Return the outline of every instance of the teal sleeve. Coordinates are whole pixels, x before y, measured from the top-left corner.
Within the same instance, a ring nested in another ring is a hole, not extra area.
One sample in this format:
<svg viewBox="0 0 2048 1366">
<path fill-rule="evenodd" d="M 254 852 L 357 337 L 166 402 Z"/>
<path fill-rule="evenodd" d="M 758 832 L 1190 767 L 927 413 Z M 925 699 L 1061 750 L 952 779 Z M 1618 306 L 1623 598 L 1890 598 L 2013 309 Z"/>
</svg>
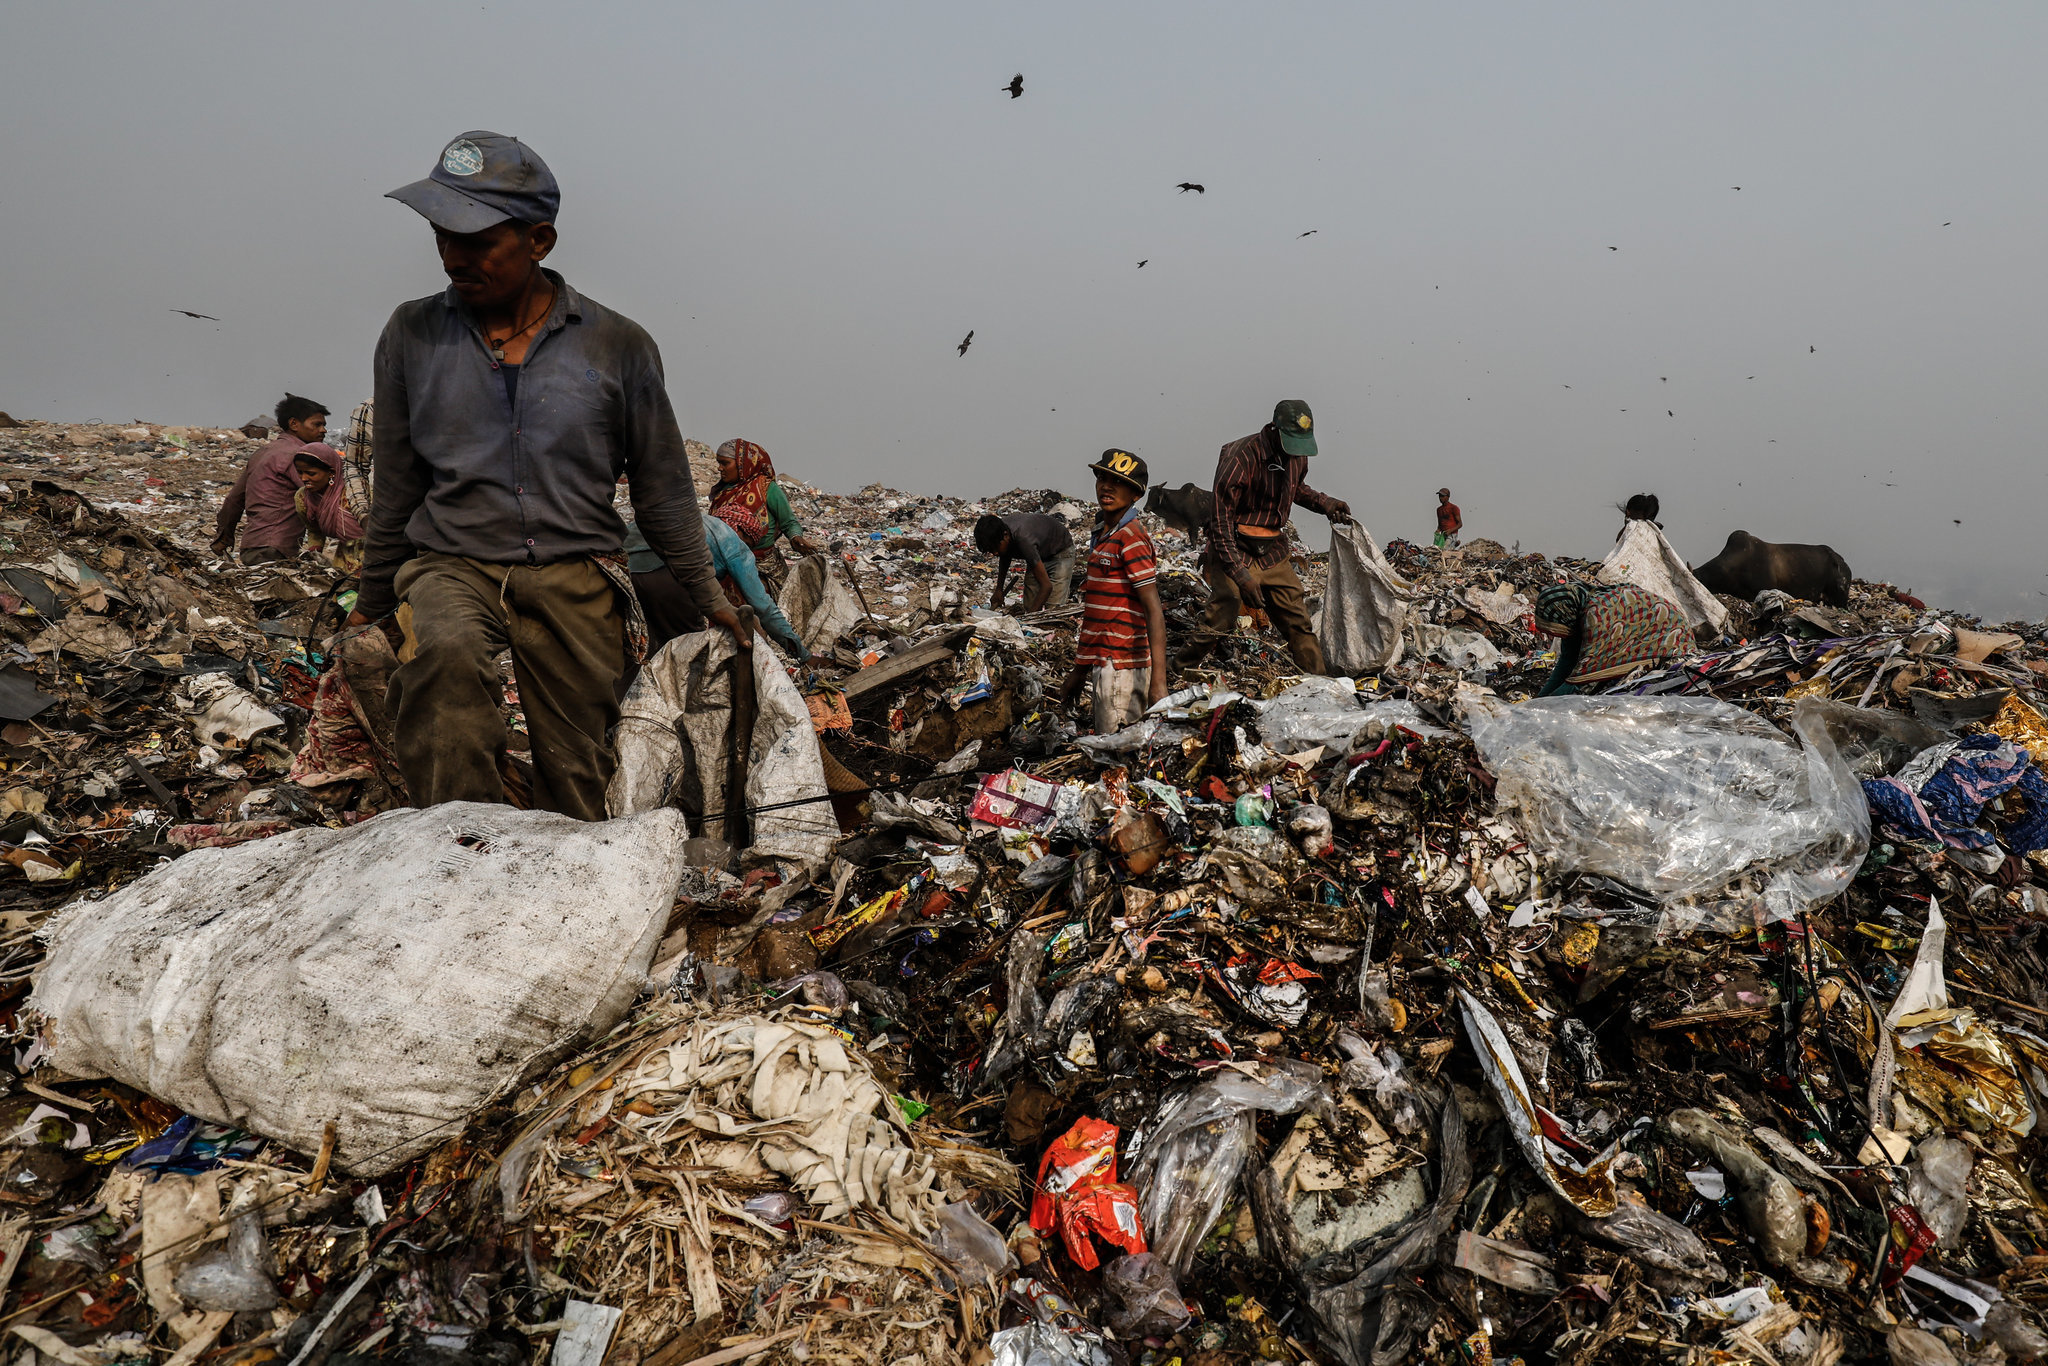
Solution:
<svg viewBox="0 0 2048 1366">
<path fill-rule="evenodd" d="M 800 662 L 808 658 L 809 653 L 761 581 L 757 566 L 750 554 L 720 567 L 720 571 L 728 574 L 739 588 L 743 597 L 754 609 L 764 629 Z"/>
<path fill-rule="evenodd" d="M 803 529 L 795 517 L 779 481 L 770 480 L 765 504 L 769 516 L 770 534 L 766 542 L 772 544 L 777 536 L 786 536 L 793 539 L 803 536 Z"/>
<path fill-rule="evenodd" d="M 1570 687 L 1567 681 L 1578 665 L 1583 645 L 1583 628 L 1559 641 L 1557 662 L 1537 696 L 1569 695 L 1577 690 Z"/>
</svg>

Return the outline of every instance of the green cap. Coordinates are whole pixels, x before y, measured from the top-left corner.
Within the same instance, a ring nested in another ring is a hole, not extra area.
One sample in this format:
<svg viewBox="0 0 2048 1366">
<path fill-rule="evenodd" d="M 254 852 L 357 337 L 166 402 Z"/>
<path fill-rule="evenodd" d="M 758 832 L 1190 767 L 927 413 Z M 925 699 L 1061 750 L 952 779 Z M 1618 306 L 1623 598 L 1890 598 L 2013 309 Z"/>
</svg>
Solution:
<svg viewBox="0 0 2048 1366">
<path fill-rule="evenodd" d="M 1147 491 L 1149 475 L 1146 461 L 1122 449 L 1112 448 L 1105 451 L 1099 461 L 1089 467 L 1094 472 L 1119 480 L 1142 494 Z"/>
<path fill-rule="evenodd" d="M 1283 451 L 1287 456 L 1315 456 L 1318 452 L 1314 433 L 1312 412 L 1305 400 L 1289 399 L 1276 404 L 1273 417 L 1273 423 Z"/>
</svg>

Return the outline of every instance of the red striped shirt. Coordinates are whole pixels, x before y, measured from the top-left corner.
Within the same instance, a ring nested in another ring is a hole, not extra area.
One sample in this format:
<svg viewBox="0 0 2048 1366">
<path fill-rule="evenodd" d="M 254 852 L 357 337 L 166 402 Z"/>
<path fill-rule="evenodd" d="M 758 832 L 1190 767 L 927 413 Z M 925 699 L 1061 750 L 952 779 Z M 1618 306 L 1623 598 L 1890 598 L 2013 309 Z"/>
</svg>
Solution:
<svg viewBox="0 0 2048 1366">
<path fill-rule="evenodd" d="M 1087 666 L 1109 665 L 1117 669 L 1145 668 L 1151 664 L 1149 633 L 1145 612 L 1136 590 L 1155 581 L 1157 567 L 1155 546 L 1139 521 L 1134 519 L 1089 551 L 1082 594 L 1084 611 L 1080 627 L 1077 664 Z"/>
</svg>

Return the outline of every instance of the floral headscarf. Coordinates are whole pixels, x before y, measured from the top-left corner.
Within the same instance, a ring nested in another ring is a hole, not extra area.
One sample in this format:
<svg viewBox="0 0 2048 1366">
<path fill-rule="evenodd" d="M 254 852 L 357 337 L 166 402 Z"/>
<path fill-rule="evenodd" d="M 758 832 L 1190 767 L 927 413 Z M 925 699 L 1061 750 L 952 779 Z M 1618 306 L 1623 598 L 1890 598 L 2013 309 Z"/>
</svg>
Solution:
<svg viewBox="0 0 2048 1366">
<path fill-rule="evenodd" d="M 771 457 L 762 447 L 743 439 L 733 439 L 720 446 L 717 453 L 720 459 L 731 458 L 738 464 L 731 481 L 721 479 L 710 494 L 710 510 L 734 529 L 750 547 L 762 540 L 770 531 L 767 503 L 768 491 L 775 474 Z"/>
<path fill-rule="evenodd" d="M 1591 596 L 1586 586 L 1571 584 L 1553 584 L 1542 589 L 1538 595 L 1534 615 L 1536 621 L 1574 629 L 1579 625 Z"/>
</svg>

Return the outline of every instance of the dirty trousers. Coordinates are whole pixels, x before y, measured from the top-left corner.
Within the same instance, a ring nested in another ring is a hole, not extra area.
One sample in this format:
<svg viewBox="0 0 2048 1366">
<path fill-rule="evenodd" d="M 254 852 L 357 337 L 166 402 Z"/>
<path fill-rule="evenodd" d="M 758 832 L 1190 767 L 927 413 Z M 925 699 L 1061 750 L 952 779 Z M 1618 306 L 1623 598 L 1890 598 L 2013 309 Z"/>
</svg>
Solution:
<svg viewBox="0 0 2048 1366">
<path fill-rule="evenodd" d="M 1111 734 L 1141 719 L 1147 708 L 1151 668 L 1119 669 L 1111 665 L 1094 665 L 1089 674 L 1092 702 L 1094 732 L 1098 735 Z"/>
<path fill-rule="evenodd" d="M 1310 622 L 1304 591 L 1288 557 L 1283 556 L 1266 565 L 1249 559 L 1250 574 L 1263 596 L 1268 615 L 1285 637 L 1296 668 L 1305 674 L 1318 675 L 1328 673 L 1324 657 Z M 1242 607 L 1240 591 L 1225 567 L 1214 554 L 1205 554 L 1202 563 L 1211 598 L 1205 622 L 1177 660 L 1183 665 L 1194 665 L 1211 653 L 1222 640 L 1235 632 Z"/>
<path fill-rule="evenodd" d="M 503 803 L 506 799 L 499 766 L 507 741 L 496 655 L 509 647 L 532 748 L 535 806 L 586 820 L 606 818 L 605 793 L 617 763 L 610 735 L 619 721 L 618 687 L 627 663 L 625 621 L 614 585 L 592 561 L 580 559 L 539 566 L 493 564 L 440 553 L 422 553 L 399 570 L 394 585 L 400 600 L 411 607 L 414 656 L 393 672 L 388 697 L 395 725 L 397 761 L 415 802 L 422 806 L 460 800 Z"/>
</svg>

